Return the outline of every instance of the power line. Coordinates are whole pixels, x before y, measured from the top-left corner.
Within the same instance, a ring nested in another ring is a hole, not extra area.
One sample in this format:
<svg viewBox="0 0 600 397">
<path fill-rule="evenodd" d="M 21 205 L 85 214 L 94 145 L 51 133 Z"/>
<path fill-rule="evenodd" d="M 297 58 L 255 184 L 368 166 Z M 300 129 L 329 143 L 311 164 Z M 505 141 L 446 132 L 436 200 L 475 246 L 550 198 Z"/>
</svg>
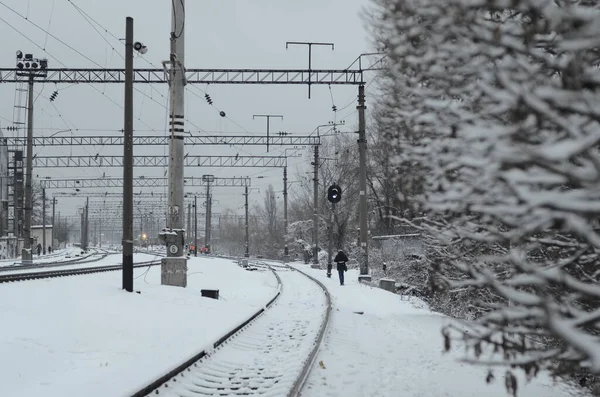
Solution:
<svg viewBox="0 0 600 397">
<path fill-rule="evenodd" d="M 37 24 L 4 3 L 0 1 L 0 4 L 15 14 L 28 22 L 59 42 L 86 59 L 98 66 L 101 67 L 100 65 L 90 58 L 56 36 Z M 39 47 L 44 51 L 46 51 L 45 48 Z M 62 65 L 66 66 L 61 62 Z"/>
<path fill-rule="evenodd" d="M 0 0 L 0 4 L 31 24 L 57 41 L 92 63 L 101 68 L 102 68 L 102 65 L 92 59 L 58 37 L 29 19 Z M 92 88 L 107 98 L 114 104 L 121 108 L 124 107 L 112 99 L 92 85 L 91 86 Z M 140 90 L 136 88 L 133 88 L 137 91 L 151 100 L 155 103 L 162 107 L 165 107 L 165 105 L 157 101 Z M 35 44 L 39 48 L 50 56 L 50 55 L 47 51 L 32 40 L 28 38 L 28 40 Z M 27 37 L 11 25 L 6 22 L 7 21 L 1 20 L 25 37 Z M 67 66 L 52 55 L 51 57 L 65 67 Z M 152 128 L 138 117 L 137 119 L 149 128 Z M 200 129 L 199 127 L 190 122 L 191 124 Z"/>
<path fill-rule="evenodd" d="M 115 53 L 124 60 L 124 56 L 118 51 L 114 47 L 98 30 L 94 25 L 95 24 L 116 40 L 118 42 L 122 45 L 125 45 L 120 39 L 101 24 L 97 20 L 87 13 L 79 6 L 75 4 L 72 0 L 68 0 L 70 4 L 74 7 L 83 18 L 110 47 L 114 53 Z M 168 109 L 167 105 L 160 103 L 151 96 L 134 87 L 135 90 L 153 102 L 164 108 Z M 157 92 L 162 99 L 167 100 L 167 98 L 164 94 L 154 87 L 150 85 L 152 91 Z M 188 118 L 184 119 L 186 121 L 199 130 L 203 129 L 194 123 Z M 149 61 L 141 55 L 140 58 L 151 66 L 156 67 L 153 63 Z M 141 120 L 138 116 L 137 120 Z"/>
<path fill-rule="evenodd" d="M 31 39 L 19 30 L 17 29 L 1 17 L 0 16 L 0 20 L 10 27 L 45 53 L 51 58 L 64 67 L 68 67 L 61 61 L 50 53 L 44 48 Z M 57 38 L 53 34 L 49 33 L 50 36 L 56 39 L 85 58 L 89 60 L 98 66 L 102 67 L 90 58 L 86 56 L 63 41 Z M 17 12 L 0 1 L 0 4 L 11 10 L 19 16 L 35 26 L 42 31 L 46 32 L 46 30 L 33 22 L 27 19 L 21 14 Z M 100 91 L 92 85 L 90 85 L 92 88 L 104 96 L 114 104 L 123 109 L 123 106 L 118 103 Z M 138 122 L 139 121 L 147 127 L 152 129 L 152 127 L 138 118 Z M 153 131 L 158 132 L 154 128 Z M 161 104 L 163 107 L 165 106 Z"/>
</svg>

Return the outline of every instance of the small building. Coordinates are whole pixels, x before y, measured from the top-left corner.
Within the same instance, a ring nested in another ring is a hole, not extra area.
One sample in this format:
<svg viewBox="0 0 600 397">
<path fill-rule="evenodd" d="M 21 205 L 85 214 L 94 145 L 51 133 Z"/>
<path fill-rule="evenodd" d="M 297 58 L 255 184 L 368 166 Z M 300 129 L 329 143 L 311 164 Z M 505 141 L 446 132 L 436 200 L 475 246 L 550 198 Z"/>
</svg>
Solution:
<svg viewBox="0 0 600 397">
<path fill-rule="evenodd" d="M 39 243 L 43 245 L 43 225 L 35 225 L 31 226 L 31 230 L 30 234 L 33 241 L 32 248 L 34 253 L 36 252 L 35 249 Z M 45 225 L 46 243 L 46 248 L 52 245 L 52 225 Z"/>
</svg>

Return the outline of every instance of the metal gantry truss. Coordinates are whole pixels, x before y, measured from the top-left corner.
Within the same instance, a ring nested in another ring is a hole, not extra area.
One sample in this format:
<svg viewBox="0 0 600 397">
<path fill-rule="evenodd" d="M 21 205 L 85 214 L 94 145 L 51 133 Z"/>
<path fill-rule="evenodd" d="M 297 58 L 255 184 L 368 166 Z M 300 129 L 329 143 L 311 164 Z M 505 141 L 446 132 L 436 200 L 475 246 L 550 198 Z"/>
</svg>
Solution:
<svg viewBox="0 0 600 397">
<path fill-rule="evenodd" d="M 51 189 L 69 189 L 92 188 L 123 188 L 123 178 L 84 178 L 82 179 L 43 179 L 39 182 L 42 188 Z M 215 177 L 213 182 L 211 182 L 211 186 L 228 187 L 246 187 L 251 185 L 251 178 L 245 177 L 219 178 Z M 140 177 L 134 179 L 134 187 L 164 187 L 168 186 L 168 178 L 150 177 Z M 206 186 L 206 182 L 199 178 L 189 177 L 184 179 L 184 185 L 189 186 Z"/>
<path fill-rule="evenodd" d="M 61 137 L 57 136 L 55 137 L 33 137 L 33 146 L 87 146 L 122 146 L 124 141 L 123 136 L 69 136 Z M 227 136 L 187 136 L 184 141 L 186 146 L 207 145 L 267 145 L 267 136 L 240 136 L 231 135 Z M 320 138 L 317 136 L 271 136 L 268 140 L 270 146 L 314 146 L 320 144 Z M 134 136 L 133 143 L 136 146 L 160 146 L 168 145 L 170 141 L 170 136 L 149 136 Z M 26 137 L 5 137 L 6 145 L 10 147 L 20 147 L 26 144 Z"/>
<path fill-rule="evenodd" d="M 122 199 L 124 193 L 120 192 L 110 192 L 87 192 L 83 194 L 74 192 L 55 192 L 51 195 L 57 198 L 61 197 L 66 198 L 66 197 L 73 198 L 80 198 L 82 199 L 87 197 L 94 198 L 99 198 Z M 168 195 L 164 192 L 139 192 L 133 194 L 134 200 L 138 198 L 150 198 L 166 199 Z M 203 192 L 192 193 L 199 197 L 205 197 L 205 193 Z"/>
<path fill-rule="evenodd" d="M 286 84 L 339 85 L 364 85 L 363 70 L 271 69 L 185 69 L 185 79 L 187 84 Z M 59 68 L 47 69 L 47 76 L 36 80 L 37 82 L 74 84 L 81 83 L 125 83 L 125 69 L 109 69 L 93 68 L 87 69 Z M 163 69 L 153 68 L 146 69 L 134 69 L 133 83 L 168 83 L 168 75 Z M 13 68 L 0 68 L 0 83 L 14 83 L 28 80 L 26 76 L 19 75 L 19 69 Z"/>
<path fill-rule="evenodd" d="M 285 156 L 200 156 L 186 155 L 184 159 L 184 166 L 189 167 L 195 166 L 210 167 L 283 167 L 287 165 L 287 160 Z M 37 156 L 33 158 L 33 167 L 38 168 L 86 167 L 123 167 L 123 156 L 113 156 L 99 155 L 97 156 Z M 168 167 L 169 161 L 169 156 L 145 156 L 134 156 L 134 167 Z"/>
</svg>

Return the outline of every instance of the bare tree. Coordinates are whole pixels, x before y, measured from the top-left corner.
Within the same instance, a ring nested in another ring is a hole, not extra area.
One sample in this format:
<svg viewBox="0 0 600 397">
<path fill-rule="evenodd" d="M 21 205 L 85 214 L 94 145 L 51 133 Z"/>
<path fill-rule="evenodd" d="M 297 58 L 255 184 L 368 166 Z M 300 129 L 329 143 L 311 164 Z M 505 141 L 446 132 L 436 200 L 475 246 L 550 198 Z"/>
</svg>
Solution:
<svg viewBox="0 0 600 397">
<path fill-rule="evenodd" d="M 219 250 L 221 250 L 228 255 L 237 256 L 243 256 L 245 249 L 245 234 L 244 219 L 236 216 L 236 214 L 231 209 L 226 209 L 221 213 L 220 222 Z"/>
</svg>

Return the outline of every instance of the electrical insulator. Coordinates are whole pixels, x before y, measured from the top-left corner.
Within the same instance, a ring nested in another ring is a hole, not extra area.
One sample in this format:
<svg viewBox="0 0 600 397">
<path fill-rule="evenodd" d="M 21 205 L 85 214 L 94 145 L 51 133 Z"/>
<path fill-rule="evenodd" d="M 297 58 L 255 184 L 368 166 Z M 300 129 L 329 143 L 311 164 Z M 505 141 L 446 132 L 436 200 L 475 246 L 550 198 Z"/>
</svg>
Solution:
<svg viewBox="0 0 600 397">
<path fill-rule="evenodd" d="M 213 102 L 211 98 L 208 94 L 205 94 L 205 98 L 208 104 L 211 105 L 213 104 Z"/>
<path fill-rule="evenodd" d="M 54 91 L 50 96 L 50 101 L 53 102 L 56 98 L 58 95 L 58 91 Z"/>
<path fill-rule="evenodd" d="M 332 107 L 332 111 L 335 112 L 337 112 L 337 106 L 333 105 Z"/>
</svg>

